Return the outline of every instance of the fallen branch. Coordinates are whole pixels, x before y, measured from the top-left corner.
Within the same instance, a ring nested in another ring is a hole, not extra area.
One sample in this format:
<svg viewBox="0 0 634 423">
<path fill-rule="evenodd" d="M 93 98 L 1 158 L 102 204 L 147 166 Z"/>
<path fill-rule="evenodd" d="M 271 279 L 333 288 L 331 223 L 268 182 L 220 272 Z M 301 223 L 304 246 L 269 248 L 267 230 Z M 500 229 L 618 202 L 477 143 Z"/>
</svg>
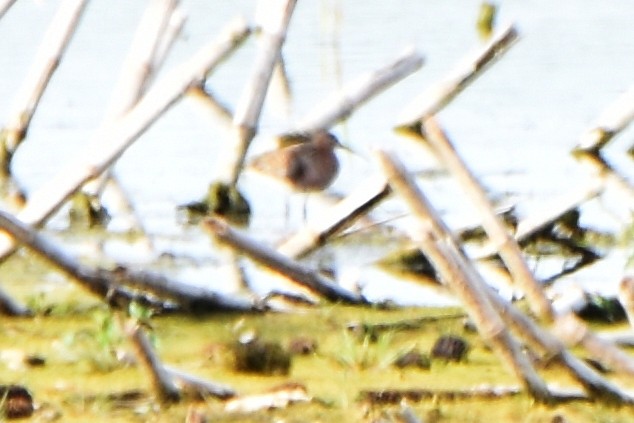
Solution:
<svg viewBox="0 0 634 423">
<path fill-rule="evenodd" d="M 234 230 L 227 224 L 217 219 L 210 218 L 203 222 L 203 228 L 209 232 L 215 239 L 245 254 L 252 259 L 312 291 L 321 295 L 331 301 L 340 301 L 353 304 L 367 304 L 366 300 L 360 295 L 349 291 L 334 283 L 316 272 L 261 244 Z"/>
<path fill-rule="evenodd" d="M 199 313 L 221 311 L 248 312 L 261 312 L 264 308 L 247 298 L 236 297 L 213 291 L 206 288 L 193 285 L 145 271 L 136 271 L 121 267 L 112 271 L 99 269 L 105 278 L 110 280 L 115 279 L 119 285 L 145 293 L 153 294 L 164 301 L 173 302 L 182 310 Z"/>
<path fill-rule="evenodd" d="M 126 331 L 134 347 L 137 356 L 151 376 L 153 386 L 162 402 L 178 402 L 186 394 L 191 395 L 199 399 L 204 399 L 212 396 L 223 400 L 235 397 L 236 393 L 232 388 L 209 381 L 177 370 L 164 365 L 156 354 L 145 332 L 137 322 L 129 324 Z"/>
<path fill-rule="evenodd" d="M 232 311 L 257 311 L 258 309 L 251 301 L 227 296 L 202 288 L 172 280 L 162 276 L 140 271 L 132 271 L 122 268 L 111 270 L 100 268 L 93 268 L 80 264 L 72 257 L 60 249 L 55 243 L 26 225 L 7 213 L 0 212 L 0 227 L 21 243 L 29 248 L 53 265 L 77 281 L 86 289 L 104 300 L 116 305 L 125 306 L 133 301 L 137 301 L 150 304 L 161 308 L 165 307 L 165 302 L 172 302 L 186 310 L 205 311 L 225 310 Z"/>
<path fill-rule="evenodd" d="M 593 184 L 584 188 L 569 195 L 564 196 L 549 204 L 540 211 L 534 213 L 519 222 L 514 236 L 517 243 L 521 244 L 533 235 L 556 221 L 570 211 L 578 207 L 584 203 L 600 195 L 603 189 L 602 185 Z"/>
<path fill-rule="evenodd" d="M 594 183 L 579 190 L 573 192 L 544 205 L 541 209 L 520 220 L 513 234 L 514 239 L 518 244 L 522 245 L 539 233 L 552 226 L 566 214 L 576 209 L 584 203 L 600 195 L 603 190 L 603 183 Z M 582 257 L 574 266 L 564 269 L 557 274 L 541 281 L 545 285 L 567 274 L 574 272 L 598 259 L 598 255 L 590 249 L 573 244 L 568 246 L 577 251 Z M 481 260 L 490 259 L 497 255 L 498 246 L 488 239 L 481 247 L 474 251 L 471 257 Z M 565 239 L 553 240 L 560 245 L 570 241 Z M 555 237 L 551 230 L 550 237 Z"/>
</svg>

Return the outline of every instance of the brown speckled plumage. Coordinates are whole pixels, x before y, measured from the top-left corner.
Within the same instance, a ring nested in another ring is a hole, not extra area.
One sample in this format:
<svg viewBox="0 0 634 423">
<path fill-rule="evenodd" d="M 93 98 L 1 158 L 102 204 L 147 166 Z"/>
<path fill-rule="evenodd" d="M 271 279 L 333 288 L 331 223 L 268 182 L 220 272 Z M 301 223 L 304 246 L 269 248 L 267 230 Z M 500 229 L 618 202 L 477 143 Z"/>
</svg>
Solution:
<svg viewBox="0 0 634 423">
<path fill-rule="evenodd" d="M 325 131 L 319 131 L 309 137 L 309 141 L 265 153 L 255 158 L 251 163 L 251 167 L 261 173 L 285 183 L 295 190 L 301 192 L 321 191 L 326 188 L 334 181 L 339 169 L 338 161 L 333 149 L 340 144 L 333 135 Z"/>
</svg>

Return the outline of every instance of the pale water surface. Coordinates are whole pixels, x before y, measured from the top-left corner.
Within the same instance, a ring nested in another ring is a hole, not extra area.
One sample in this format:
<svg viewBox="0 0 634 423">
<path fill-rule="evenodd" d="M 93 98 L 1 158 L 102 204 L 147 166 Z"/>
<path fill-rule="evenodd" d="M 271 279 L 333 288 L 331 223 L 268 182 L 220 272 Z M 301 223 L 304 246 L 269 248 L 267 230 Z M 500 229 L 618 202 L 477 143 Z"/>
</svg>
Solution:
<svg viewBox="0 0 634 423">
<path fill-rule="evenodd" d="M 522 38 L 506 55 L 438 116 L 465 160 L 493 193 L 511 195 L 525 213 L 583 185 L 589 176 L 568 154 L 580 135 L 601 111 L 634 83 L 634 11 L 629 0 L 605 1 L 501 1 L 497 24 L 516 23 Z M 345 195 L 378 170 L 370 155 L 373 148 L 393 148 L 413 170 L 430 170 L 437 166 L 428 152 L 393 133 L 392 128 L 401 109 L 431 83 L 443 77 L 461 58 L 481 43 L 474 28 L 479 1 L 450 0 L 406 1 L 299 1 L 283 53 L 292 89 L 292 101 L 284 105 L 279 89 L 273 86 L 253 149 L 258 152 L 267 148 L 267 136 L 288 129 L 320 99 L 361 73 L 379 68 L 412 44 L 425 55 L 425 67 L 375 99 L 333 130 L 359 155 L 340 154 L 343 170 L 331 190 Z M 90 1 L 79 29 L 35 116 L 28 138 L 15 157 L 14 172 L 20 183 L 30 192 L 57 172 L 87 142 L 102 118 L 127 49 L 146 1 Z M 204 261 L 215 253 L 196 228 L 184 228 L 177 224 L 175 206 L 199 198 L 217 174 L 228 139 L 226 128 L 200 111 L 187 99 L 175 107 L 127 150 L 115 170 L 151 234 L 155 234 L 159 250 L 172 250 Z M 8 118 L 12 101 L 34 55 L 44 31 L 59 2 L 19 0 L 0 22 L 0 122 Z M 251 20 L 256 1 L 198 1 L 182 1 L 188 18 L 183 36 L 177 41 L 166 68 L 188 57 L 239 13 Z M 247 174 L 240 185 L 251 201 L 255 216 L 251 229 L 254 236 L 272 240 L 298 226 L 295 212 L 288 223 L 284 217 L 287 195 L 275 185 Z M 209 78 L 208 86 L 228 107 L 235 107 L 255 54 L 252 39 Z M 435 203 L 452 223 L 475 218 L 458 187 L 449 180 L 421 182 Z M 627 130 L 607 150 L 607 157 L 629 177 L 632 164 L 623 151 L 633 143 L 632 130 Z M 622 222 L 603 218 L 599 202 L 583 216 L 594 225 L 616 229 Z M 183 267 L 182 276 L 197 282 L 216 263 Z M 400 216 L 405 210 L 392 200 L 377 211 L 379 218 Z M 118 259 L 135 258 L 133 248 L 118 244 L 107 251 Z M 363 248 L 357 257 L 346 257 L 346 263 L 364 263 L 376 258 Z M 612 263 L 610 277 L 602 271 L 602 279 L 617 279 L 623 268 L 623 260 Z M 617 198 L 610 199 L 611 211 L 625 217 Z M 309 200 L 309 213 L 320 213 L 319 202 Z M 57 217 L 51 227 L 64 227 L 64 218 Z M 296 210 L 302 199 L 291 199 L 291 211 Z"/>
</svg>

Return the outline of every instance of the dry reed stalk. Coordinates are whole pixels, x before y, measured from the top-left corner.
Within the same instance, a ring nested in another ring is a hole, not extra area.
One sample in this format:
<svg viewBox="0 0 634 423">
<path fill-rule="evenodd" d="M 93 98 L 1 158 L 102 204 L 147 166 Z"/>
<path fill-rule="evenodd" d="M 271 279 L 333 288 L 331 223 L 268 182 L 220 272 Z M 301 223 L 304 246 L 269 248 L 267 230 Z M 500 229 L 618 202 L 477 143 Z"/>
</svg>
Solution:
<svg viewBox="0 0 634 423">
<path fill-rule="evenodd" d="M 97 131 L 91 143 L 82 154 L 37 190 L 33 194 L 17 217 L 27 225 L 40 225 L 50 216 L 74 193 L 87 181 L 97 176 L 110 167 L 125 151 L 159 116 L 184 95 L 187 90 L 234 51 L 249 32 L 247 24 L 242 18 L 228 24 L 217 40 L 206 45 L 191 58 L 166 76 L 164 80 L 157 82 L 129 112 L 120 119 Z M 8 233 L 0 233 L 0 260 L 13 251 L 14 245 Z"/>
<path fill-rule="evenodd" d="M 162 307 L 164 302 L 175 303 L 184 310 L 208 311 L 221 310 L 247 312 L 260 311 L 251 300 L 227 296 L 213 291 L 144 271 L 134 271 L 123 268 L 111 270 L 83 265 L 48 238 L 35 231 L 7 213 L 0 212 L 0 227 L 14 238 L 70 277 L 77 281 L 83 288 L 105 301 L 117 305 L 125 305 L 135 300 Z"/>
<path fill-rule="evenodd" d="M 83 287 L 100 298 L 105 299 L 109 296 L 116 300 L 131 300 L 131 296 L 121 292 L 116 288 L 111 291 L 107 283 L 98 275 L 82 265 L 47 238 L 20 222 L 14 217 L 8 213 L 0 212 L 0 227 L 20 243 L 31 249 L 68 275 L 75 277 Z"/>
<path fill-rule="evenodd" d="M 32 312 L 25 305 L 21 304 L 16 301 L 6 292 L 2 289 L 0 289 L 0 315 L 15 316 L 19 316 L 23 317 L 32 315 Z"/>
<path fill-rule="evenodd" d="M 187 97 L 188 99 L 192 99 L 196 104 L 203 111 L 205 115 L 219 121 L 223 126 L 230 127 L 232 120 L 233 112 L 216 98 L 213 93 L 201 86 L 194 86 L 188 90 Z"/>
<path fill-rule="evenodd" d="M 209 218 L 203 222 L 203 228 L 209 232 L 216 240 L 244 254 L 248 257 L 303 287 L 316 293 L 331 301 L 340 301 L 351 304 L 367 304 L 366 300 L 360 295 L 347 290 L 309 268 L 261 244 L 234 230 L 227 224 L 217 219 Z"/>
<path fill-rule="evenodd" d="M 3 148 L 3 155 L 0 165 L 6 174 L 10 173 L 9 169 L 12 156 L 26 136 L 29 125 L 41 98 L 53 74 L 61 62 L 64 53 L 76 29 L 80 18 L 86 5 L 86 0 L 66 0 L 61 3 L 46 32 L 36 54 L 34 61 L 26 76 L 15 99 L 12 109 L 12 116 L 4 130 Z"/>
<path fill-rule="evenodd" d="M 619 97 L 602 112 L 591 127 L 583 133 L 577 145 L 573 151 L 597 152 L 602 148 L 615 136 L 629 125 L 634 118 L 634 86 Z"/>
<path fill-rule="evenodd" d="M 517 242 L 520 243 L 526 240 L 532 235 L 550 224 L 551 224 L 570 211 L 578 207 L 584 203 L 600 195 L 603 190 L 603 184 L 592 184 L 580 190 L 575 191 L 558 199 L 544 207 L 541 212 L 532 214 L 518 223 L 514 236 Z"/>
<path fill-rule="evenodd" d="M 161 57 L 157 57 L 161 45 L 167 42 L 169 46 L 172 42 L 164 40 L 164 34 L 172 16 L 178 4 L 178 0 L 157 0 L 149 3 L 139 23 L 126 57 L 121 68 L 117 82 L 113 90 L 113 94 L 105 113 L 105 120 L 109 121 L 119 118 L 129 111 L 139 100 L 151 82 L 167 53 L 163 51 Z M 171 33 L 172 38 L 178 34 Z"/>
<path fill-rule="evenodd" d="M 603 184 L 598 181 L 575 191 L 574 191 L 546 204 L 540 210 L 533 212 L 527 217 L 520 220 L 515 231 L 512 235 L 517 243 L 520 244 L 528 239 L 533 235 L 556 221 L 570 211 L 578 207 L 584 203 L 600 195 L 604 189 Z M 496 246 L 490 240 L 481 247 L 476 255 L 481 259 L 488 258 L 497 253 Z"/>
<path fill-rule="evenodd" d="M 622 402 L 630 401 L 630 398 L 617 387 L 602 378 L 592 369 L 565 349 L 562 342 L 500 297 L 487 285 L 472 265 L 466 260 L 462 259 L 455 265 L 462 267 L 463 274 L 467 276 L 469 280 L 474 281 L 479 285 L 488 298 L 493 307 L 507 324 L 533 348 L 562 364 L 567 371 L 578 381 L 579 381 L 592 396 L 613 401 Z M 461 255 L 455 240 L 442 223 L 438 217 L 428 224 L 442 233 L 444 242 L 451 245 L 455 255 Z M 425 212 L 422 208 L 419 212 Z"/>
<path fill-rule="evenodd" d="M 307 223 L 303 228 L 277 248 L 278 253 L 297 259 L 303 257 L 326 243 L 328 239 L 350 225 L 359 217 L 365 214 L 374 207 L 388 195 L 390 191 L 386 182 L 382 180 L 368 182 L 332 207 L 325 216 L 320 216 L 319 221 Z"/>
<path fill-rule="evenodd" d="M 418 130 L 417 125 L 426 117 L 437 113 L 481 74 L 497 59 L 501 57 L 518 38 L 518 34 L 514 26 L 508 26 L 494 35 L 483 47 L 465 57 L 446 78 L 433 85 L 406 106 L 397 121 L 396 129 L 411 129 Z"/>
<path fill-rule="evenodd" d="M 634 209 L 634 188 L 629 181 L 613 169 L 609 163 L 599 154 L 581 151 L 576 153 L 575 156 L 578 162 L 587 167 L 594 176 L 596 182 L 592 182 L 604 189 L 612 189 L 620 193 L 620 197 L 623 202 L 627 204 L 630 209 Z"/>
<path fill-rule="evenodd" d="M 529 347 L 543 355 L 545 359 L 555 361 L 562 365 L 566 371 L 570 373 L 573 378 L 582 384 L 591 397 L 618 403 L 631 402 L 632 398 L 618 387 L 603 378 L 593 369 L 566 349 L 562 341 L 547 330 L 541 327 L 534 321 L 502 298 L 489 287 L 473 266 L 466 266 L 464 270 L 474 280 L 479 280 L 487 293 L 489 299 L 504 321 L 513 329 L 514 333 L 521 337 Z"/>
<path fill-rule="evenodd" d="M 155 352 L 145 332 L 138 322 L 128 322 L 126 330 L 127 335 L 133 345 L 138 360 L 148 372 L 152 382 L 152 386 L 161 402 L 166 403 L 178 402 L 181 398 L 180 393 L 170 373 L 166 371 L 160 359 Z"/>
<path fill-rule="evenodd" d="M 163 370 L 170 375 L 181 392 L 193 392 L 197 398 L 202 398 L 213 397 L 221 399 L 228 399 L 233 397 L 237 394 L 232 388 L 209 381 L 183 372 L 168 366 L 163 365 Z"/>
<path fill-rule="evenodd" d="M 612 343 L 599 337 L 595 334 L 576 316 L 572 313 L 557 317 L 554 328 L 555 334 L 570 346 L 582 345 L 588 352 L 592 358 L 612 369 L 630 376 L 634 376 L 634 358 L 630 355 L 621 350 Z"/>
<path fill-rule="evenodd" d="M 619 286 L 618 296 L 619 300 L 625 311 L 630 325 L 631 329 L 634 329 L 634 277 L 627 276 L 624 277 Z"/>
<path fill-rule="evenodd" d="M 483 281 L 477 277 L 472 277 L 477 273 L 467 271 L 470 265 L 459 248 L 450 232 L 426 198 L 407 174 L 401 163 L 395 158 L 383 152 L 379 152 L 379 159 L 390 185 L 406 202 L 419 223 L 412 236 L 442 276 L 442 280 L 461 301 L 467 312 L 473 320 L 480 334 L 490 345 L 495 352 L 522 383 L 531 395 L 540 402 L 550 402 L 552 397 L 546 384 L 539 376 L 526 356 L 521 350 L 519 343 L 512 337 L 490 299 Z"/>
<path fill-rule="evenodd" d="M 2 0 L 4 1 L 0 1 L 0 20 L 8 10 L 15 2 L 17 0 Z"/>
<path fill-rule="evenodd" d="M 421 418 L 417 417 L 413 409 L 407 405 L 404 401 L 401 405 L 401 409 L 399 413 L 399 416 L 403 423 L 423 423 L 423 420 Z"/>
<path fill-rule="evenodd" d="M 269 90 L 269 104 L 272 114 L 278 117 L 286 120 L 290 119 L 292 112 L 292 91 L 284 57 L 280 55 L 274 67 Z"/>
<path fill-rule="evenodd" d="M 528 298 L 531 309 L 539 318 L 549 321 L 553 319 L 553 310 L 550 302 L 534 277 L 522 255 L 521 249 L 513 237 L 506 229 L 504 224 L 498 217 L 484 190 L 455 150 L 451 142 L 432 116 L 425 119 L 421 131 L 437 155 L 451 173 L 462 186 L 465 193 L 478 210 L 482 224 L 489 238 L 497 248 L 501 257 L 512 276 L 515 286 L 522 290 Z"/>
<path fill-rule="evenodd" d="M 231 185 L 235 185 L 239 178 L 248 148 L 255 134 L 260 115 L 274 68 L 280 56 L 282 46 L 285 40 L 288 27 L 297 0 L 276 0 L 269 2 L 268 8 L 269 12 L 268 18 L 262 22 L 261 33 L 259 39 L 259 50 L 252 68 L 252 73 L 244 87 L 233 117 L 234 157 L 229 160 L 226 178 Z"/>
<path fill-rule="evenodd" d="M 631 397 L 619 388 L 602 377 L 591 367 L 571 353 L 560 339 L 539 325 L 511 304 L 507 302 L 489 288 L 487 292 L 490 300 L 505 322 L 513 329 L 514 333 L 521 337 L 529 347 L 540 352 L 547 361 L 554 361 L 562 365 L 567 372 L 576 380 L 583 385 L 591 397 L 614 402 L 631 402 Z"/>
<path fill-rule="evenodd" d="M 502 318 L 517 336 L 521 337 L 530 349 L 541 355 L 543 360 L 556 362 L 562 365 L 567 372 L 576 380 L 582 384 L 591 397 L 614 402 L 628 402 L 632 399 L 618 387 L 603 378 L 583 361 L 574 356 L 565 346 L 562 341 L 545 329 L 541 327 L 534 321 L 498 295 L 482 279 L 473 266 L 466 266 L 463 270 L 473 280 L 480 280 L 480 284 L 484 287 L 489 299 Z"/>
<path fill-rule="evenodd" d="M 423 64 L 423 56 L 413 48 L 408 48 L 394 60 L 380 68 L 362 75 L 351 81 L 318 104 L 302 119 L 296 125 L 293 132 L 306 132 L 310 133 L 322 129 L 326 129 L 349 116 L 355 109 L 370 99 L 420 68 Z"/>
<path fill-rule="evenodd" d="M 154 56 L 154 68 L 160 67 L 164 62 L 176 41 L 181 33 L 187 19 L 187 16 L 178 2 L 170 15 L 163 31 L 163 35 L 159 39 L 159 44 L 156 49 Z"/>
<path fill-rule="evenodd" d="M 122 67 L 109 104 L 106 110 L 102 127 L 122 116 L 137 103 L 156 73 L 167 53 L 165 45 L 170 46 L 173 40 L 166 40 L 166 30 L 178 5 L 178 0 L 160 0 L 149 3 L 140 21 L 126 58 Z M 118 207 L 130 219 L 130 226 L 143 235 L 148 248 L 152 250 L 152 243 L 128 196 L 111 169 L 98 177 L 86 183 L 83 188 L 83 192 L 90 196 L 98 197 L 102 195 L 105 188 L 109 187 Z M 168 32 L 169 37 L 174 38 L 178 33 Z"/>
</svg>

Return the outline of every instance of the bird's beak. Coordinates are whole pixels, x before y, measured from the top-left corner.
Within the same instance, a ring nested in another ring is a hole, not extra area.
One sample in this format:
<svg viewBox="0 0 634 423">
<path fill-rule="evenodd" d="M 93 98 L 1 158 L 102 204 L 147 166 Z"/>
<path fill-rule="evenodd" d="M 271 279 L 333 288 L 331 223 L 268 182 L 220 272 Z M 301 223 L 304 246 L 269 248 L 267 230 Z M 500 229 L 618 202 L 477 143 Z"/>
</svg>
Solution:
<svg viewBox="0 0 634 423">
<path fill-rule="evenodd" d="M 359 154 L 351 148 L 345 145 L 340 142 L 338 142 L 336 148 L 338 148 L 355 155 L 358 156 L 359 156 Z"/>
</svg>

